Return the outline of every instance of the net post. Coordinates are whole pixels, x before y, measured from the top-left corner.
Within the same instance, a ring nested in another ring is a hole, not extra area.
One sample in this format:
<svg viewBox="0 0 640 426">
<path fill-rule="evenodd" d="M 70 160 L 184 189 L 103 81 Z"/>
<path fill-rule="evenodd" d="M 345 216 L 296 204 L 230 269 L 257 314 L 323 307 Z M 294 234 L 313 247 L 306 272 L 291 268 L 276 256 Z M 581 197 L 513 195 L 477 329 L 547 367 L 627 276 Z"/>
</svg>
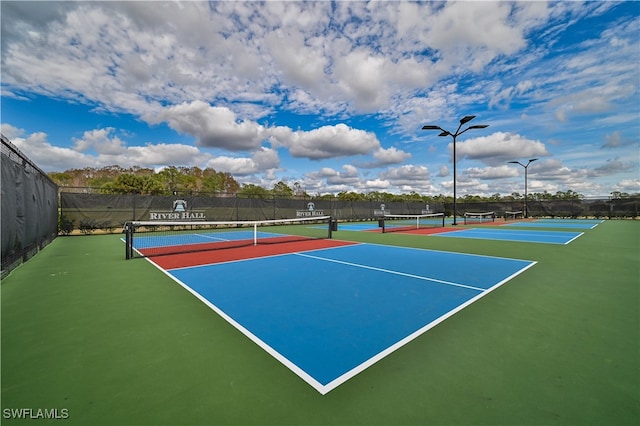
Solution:
<svg viewBox="0 0 640 426">
<path fill-rule="evenodd" d="M 125 256 L 126 260 L 132 259 L 133 255 L 133 226 L 130 222 L 126 222 L 124 226 L 125 238 Z"/>
<path fill-rule="evenodd" d="M 328 239 L 332 239 L 333 237 L 332 232 L 338 230 L 338 221 L 332 217 L 330 215 L 329 219 L 328 238 Z"/>
<path fill-rule="evenodd" d="M 445 216 L 443 212 L 442 217 L 442 227 L 445 227 Z"/>
<path fill-rule="evenodd" d="M 254 246 L 258 245 L 257 244 L 257 222 L 254 222 L 253 226 L 254 242 Z"/>
</svg>

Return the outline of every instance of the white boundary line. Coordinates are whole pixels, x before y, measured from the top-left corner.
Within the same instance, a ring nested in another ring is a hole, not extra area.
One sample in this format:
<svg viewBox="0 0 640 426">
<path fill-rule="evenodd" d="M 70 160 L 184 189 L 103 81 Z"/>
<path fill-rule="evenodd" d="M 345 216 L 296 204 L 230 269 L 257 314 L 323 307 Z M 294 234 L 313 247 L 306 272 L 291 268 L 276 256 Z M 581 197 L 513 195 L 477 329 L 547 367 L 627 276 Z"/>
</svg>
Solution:
<svg viewBox="0 0 640 426">
<path fill-rule="evenodd" d="M 585 234 L 582 232 L 579 233 L 579 234 L 570 240 L 564 243 L 564 245 L 567 245 L 581 236 Z"/>
</svg>

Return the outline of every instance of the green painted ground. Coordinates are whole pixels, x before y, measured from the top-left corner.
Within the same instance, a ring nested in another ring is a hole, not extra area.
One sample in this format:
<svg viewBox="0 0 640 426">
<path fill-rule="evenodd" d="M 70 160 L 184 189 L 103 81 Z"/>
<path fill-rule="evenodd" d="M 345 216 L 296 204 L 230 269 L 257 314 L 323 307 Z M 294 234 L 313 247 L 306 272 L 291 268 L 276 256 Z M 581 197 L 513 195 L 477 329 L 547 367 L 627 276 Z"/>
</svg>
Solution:
<svg viewBox="0 0 640 426">
<path fill-rule="evenodd" d="M 640 223 L 636 221 L 607 221 L 567 246 L 337 231 L 336 238 L 536 260 L 539 264 L 324 396 L 321 395 L 144 259 L 125 261 L 120 235 L 60 237 L 1 283 L 1 390 L 2 424 L 151 425 L 640 425 Z M 59 417 L 68 414 L 67 420 L 11 419 L 12 410 L 31 409 L 31 416 L 38 416 L 37 409 L 58 410 Z"/>
</svg>

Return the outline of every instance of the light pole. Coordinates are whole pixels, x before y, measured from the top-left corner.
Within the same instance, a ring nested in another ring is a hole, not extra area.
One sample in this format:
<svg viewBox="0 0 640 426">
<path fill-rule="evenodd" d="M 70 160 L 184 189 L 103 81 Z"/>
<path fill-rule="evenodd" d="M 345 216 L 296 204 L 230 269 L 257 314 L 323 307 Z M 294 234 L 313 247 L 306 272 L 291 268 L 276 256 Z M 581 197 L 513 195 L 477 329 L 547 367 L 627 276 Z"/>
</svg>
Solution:
<svg viewBox="0 0 640 426">
<path fill-rule="evenodd" d="M 538 160 L 537 158 L 533 158 L 535 159 L 530 159 L 526 165 L 523 164 L 518 161 L 510 161 L 507 163 L 517 164 L 521 166 L 525 169 L 525 188 L 524 209 L 524 218 L 528 218 L 528 211 L 527 190 L 528 182 L 527 184 L 528 176 L 527 178 L 528 167 L 531 163 Z"/>
<path fill-rule="evenodd" d="M 453 140 L 453 204 L 454 202 L 453 211 L 453 225 L 457 225 L 456 184 L 456 138 L 463 133 L 472 129 L 482 129 L 488 127 L 488 125 L 472 125 L 461 131 L 462 126 L 476 117 L 475 114 L 461 118 L 459 127 L 454 134 L 441 128 L 440 126 L 432 125 L 426 125 L 422 127 L 422 130 L 439 130 L 442 132 L 437 136 L 452 136 Z"/>
</svg>

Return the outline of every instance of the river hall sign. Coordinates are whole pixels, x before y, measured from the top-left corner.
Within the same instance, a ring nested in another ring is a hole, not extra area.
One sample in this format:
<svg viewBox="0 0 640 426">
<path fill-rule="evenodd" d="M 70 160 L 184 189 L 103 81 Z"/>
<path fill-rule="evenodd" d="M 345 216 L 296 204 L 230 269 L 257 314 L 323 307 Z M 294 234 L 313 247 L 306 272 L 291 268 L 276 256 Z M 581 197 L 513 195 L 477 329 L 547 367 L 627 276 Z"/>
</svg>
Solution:
<svg viewBox="0 0 640 426">
<path fill-rule="evenodd" d="M 307 210 L 297 210 L 296 213 L 296 217 L 307 217 L 324 216 L 324 211 L 322 210 L 316 210 L 313 202 L 309 202 L 307 205 Z"/>
<path fill-rule="evenodd" d="M 194 220 L 206 220 L 206 217 L 203 211 L 189 210 L 187 208 L 187 202 L 184 200 L 175 200 L 173 203 L 173 207 L 171 211 L 157 211 L 149 213 L 149 220 L 153 221 L 181 220 L 187 221 Z"/>
</svg>

